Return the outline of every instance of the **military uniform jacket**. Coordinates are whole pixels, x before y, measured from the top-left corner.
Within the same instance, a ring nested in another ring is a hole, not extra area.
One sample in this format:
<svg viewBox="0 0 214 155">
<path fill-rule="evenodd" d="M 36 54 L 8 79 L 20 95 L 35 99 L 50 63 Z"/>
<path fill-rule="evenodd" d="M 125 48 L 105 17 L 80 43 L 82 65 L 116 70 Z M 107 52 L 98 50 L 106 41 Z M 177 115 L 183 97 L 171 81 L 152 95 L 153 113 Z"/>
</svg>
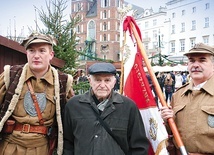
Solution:
<svg viewBox="0 0 214 155">
<path fill-rule="evenodd" d="M 7 119 L 11 116 L 16 117 L 16 120 L 22 121 L 26 121 L 26 118 L 33 118 L 27 121 L 31 123 L 37 125 L 36 122 L 38 121 L 37 116 L 35 120 L 33 117 L 23 117 L 25 114 L 21 113 L 24 108 L 18 108 L 23 107 L 23 103 L 21 102 L 23 99 L 22 95 L 24 91 L 26 91 L 27 86 L 25 82 L 27 77 L 31 74 L 29 70 L 28 63 L 23 66 L 12 66 L 12 68 L 15 67 L 17 71 L 10 75 L 11 68 L 8 65 L 4 67 L 4 72 L 0 76 L 0 88 L 1 86 L 0 92 L 1 96 L 0 97 L 0 133 Z M 48 102 L 52 102 L 55 104 L 47 104 L 46 109 L 52 107 L 50 111 L 56 114 L 56 119 L 58 130 L 57 136 L 58 140 L 58 147 L 57 152 L 59 155 L 62 154 L 63 142 L 63 136 L 61 114 L 63 112 L 66 101 L 66 97 L 72 97 L 69 95 L 72 90 L 72 84 L 73 78 L 69 75 L 64 75 L 63 73 L 59 73 L 56 69 L 50 66 L 50 68 L 47 74 L 51 75 L 51 78 L 49 80 L 51 84 L 51 89 L 48 88 L 46 98 L 48 98 Z M 51 117 L 43 123 L 47 126 L 51 126 Z M 63 78 L 62 76 L 67 76 L 67 78 Z M 49 94 L 55 94 L 52 96 Z M 42 84 L 38 84 L 38 86 Z"/>
<path fill-rule="evenodd" d="M 107 132 L 97 119 L 91 106 L 93 106 L 98 110 L 96 105 L 90 93 L 88 91 L 86 94 L 75 96 L 66 104 L 65 109 L 65 113 L 63 126 L 64 132 L 64 155 L 124 155 L 124 154 L 120 147 L 116 142 Z M 109 100 L 106 107 L 102 113 L 101 118 L 106 122 L 113 133 L 127 150 L 130 154 L 135 155 L 147 155 L 148 151 L 148 140 L 147 140 L 144 127 L 140 113 L 133 101 L 115 92 L 110 96 L 112 96 Z"/>
<path fill-rule="evenodd" d="M 174 115 L 175 122 L 177 126 L 180 133 L 181 137 L 188 152 L 206 153 L 210 153 L 214 154 L 214 97 L 214 76 L 212 76 L 203 86 L 200 90 L 193 90 L 193 83 L 191 82 L 178 89 L 176 93 L 172 96 L 172 105 L 175 116 Z"/>
</svg>

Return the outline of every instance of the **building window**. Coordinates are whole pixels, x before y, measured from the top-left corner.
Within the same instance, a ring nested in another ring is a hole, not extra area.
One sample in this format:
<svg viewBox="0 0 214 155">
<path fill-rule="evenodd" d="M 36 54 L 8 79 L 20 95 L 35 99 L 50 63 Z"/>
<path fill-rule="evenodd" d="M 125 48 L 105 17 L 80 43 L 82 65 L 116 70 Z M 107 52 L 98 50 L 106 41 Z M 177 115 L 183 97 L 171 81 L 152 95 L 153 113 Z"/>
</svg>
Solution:
<svg viewBox="0 0 214 155">
<path fill-rule="evenodd" d="M 147 22 L 145 22 L 145 28 L 148 28 L 149 23 Z"/>
<path fill-rule="evenodd" d="M 209 17 L 206 17 L 205 20 L 205 28 L 208 28 L 209 26 Z"/>
<path fill-rule="evenodd" d="M 81 9 L 81 4 L 79 2 L 77 5 L 77 11 L 80 11 Z"/>
<path fill-rule="evenodd" d="M 153 30 L 153 39 L 157 40 L 157 30 Z"/>
<path fill-rule="evenodd" d="M 185 39 L 180 39 L 180 51 L 183 52 L 185 51 Z"/>
<path fill-rule="evenodd" d="M 95 39 L 95 31 L 96 33 L 95 28 L 95 22 L 94 21 L 90 21 L 88 25 L 88 35 L 91 39 Z"/>
<path fill-rule="evenodd" d="M 148 43 L 144 43 L 144 46 L 147 51 L 148 49 Z"/>
<path fill-rule="evenodd" d="M 194 19 L 192 22 L 192 30 L 196 30 L 196 21 Z"/>
<path fill-rule="evenodd" d="M 103 18 L 106 19 L 107 17 L 107 11 L 105 9 L 103 13 Z"/>
<path fill-rule="evenodd" d="M 175 51 L 175 41 L 172 41 L 170 44 L 171 48 L 170 46 L 171 50 L 171 53 L 174 53 Z"/>
<path fill-rule="evenodd" d="M 209 42 L 209 36 L 203 36 L 203 40 L 204 44 L 207 44 L 208 46 Z"/>
<path fill-rule="evenodd" d="M 172 32 L 170 33 L 175 34 L 175 25 L 172 25 Z"/>
<path fill-rule="evenodd" d="M 120 7 L 120 0 L 116 0 L 116 6 L 119 7 Z"/>
<path fill-rule="evenodd" d="M 175 13 L 172 13 L 172 18 L 175 18 Z"/>
<path fill-rule="evenodd" d="M 80 25 L 78 25 L 77 28 L 77 32 L 80 33 Z"/>
<path fill-rule="evenodd" d="M 153 42 L 153 49 L 157 49 L 158 48 L 157 41 Z"/>
<path fill-rule="evenodd" d="M 105 33 L 103 36 L 103 41 L 107 41 L 107 37 Z"/>
<path fill-rule="evenodd" d="M 120 53 L 118 53 L 117 55 L 117 59 L 119 62 L 120 58 Z"/>
<path fill-rule="evenodd" d="M 153 22 L 153 26 L 156 26 L 157 24 L 157 19 L 154 19 Z"/>
<path fill-rule="evenodd" d="M 185 32 L 185 23 L 181 23 L 181 32 Z"/>
<path fill-rule="evenodd" d="M 148 38 L 148 32 L 145 32 L 145 38 Z"/>
<path fill-rule="evenodd" d="M 194 47 L 196 38 L 190 38 L 190 48 L 193 48 Z"/>
<path fill-rule="evenodd" d="M 185 10 L 182 10 L 182 16 L 186 15 L 185 14 Z"/>
<path fill-rule="evenodd" d="M 107 29 L 107 23 L 105 21 L 103 25 L 103 30 L 106 31 Z"/>
<path fill-rule="evenodd" d="M 210 6 L 208 2 L 207 4 L 206 2 L 205 7 L 206 10 L 210 8 Z"/>
<path fill-rule="evenodd" d="M 101 7 L 103 7 L 104 8 L 109 6 L 109 0 L 102 0 L 101 3 Z"/>
<path fill-rule="evenodd" d="M 192 9 L 192 13 L 196 13 L 196 7 L 193 7 Z"/>
</svg>

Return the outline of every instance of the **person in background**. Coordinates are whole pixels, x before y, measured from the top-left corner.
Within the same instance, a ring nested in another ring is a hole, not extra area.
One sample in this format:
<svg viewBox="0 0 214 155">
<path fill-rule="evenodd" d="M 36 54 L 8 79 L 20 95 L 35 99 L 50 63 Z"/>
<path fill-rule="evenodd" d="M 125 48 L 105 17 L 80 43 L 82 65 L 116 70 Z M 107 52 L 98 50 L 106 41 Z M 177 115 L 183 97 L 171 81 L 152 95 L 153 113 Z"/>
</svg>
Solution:
<svg viewBox="0 0 214 155">
<path fill-rule="evenodd" d="M 115 78 L 116 78 L 116 82 L 114 88 L 115 91 L 119 91 L 120 89 L 120 77 L 118 73 L 116 73 Z"/>
<path fill-rule="evenodd" d="M 26 49 L 27 63 L 23 65 L 7 66 L 4 67 L 4 71 L 0 76 L 0 131 L 2 138 L 0 141 L 0 155 L 51 155 L 56 147 L 57 149 L 57 154 L 62 155 L 63 141 L 62 116 L 65 104 L 69 98 L 70 98 L 74 95 L 72 87 L 73 77 L 58 71 L 50 65 L 50 62 L 54 56 L 53 47 L 56 43 L 56 40 L 51 36 L 38 33 L 32 33 L 28 38 L 21 43 Z"/>
<path fill-rule="evenodd" d="M 185 72 L 183 72 L 182 77 L 182 85 L 186 84 L 187 82 L 187 76 Z"/>
<path fill-rule="evenodd" d="M 181 137 L 185 147 L 189 153 L 188 155 L 214 155 L 214 142 L 213 138 L 214 134 L 214 109 L 213 111 L 214 103 L 214 48 L 202 43 L 197 44 L 185 54 L 188 58 L 188 69 L 191 79 L 191 81 L 181 87 L 174 93 L 172 98 L 171 107 L 161 107 L 161 115 L 165 122 L 170 118 L 174 118 L 176 124 Z M 180 154 L 177 149 L 176 154 L 178 155 Z"/>
<path fill-rule="evenodd" d="M 180 72 L 176 72 L 175 79 L 175 90 L 176 90 L 180 87 L 181 87 L 183 82 L 183 78 Z"/>
<path fill-rule="evenodd" d="M 171 77 L 173 80 L 172 89 L 172 93 L 176 92 L 175 91 L 175 86 L 176 82 L 175 75 L 173 71 L 170 72 Z"/>
<path fill-rule="evenodd" d="M 81 70 L 80 75 L 77 79 L 77 84 L 83 83 L 87 83 L 88 81 L 88 79 L 84 72 Z M 79 94 L 83 94 L 84 92 L 84 85 L 78 92 Z"/>
<path fill-rule="evenodd" d="M 164 84 L 165 96 L 166 102 L 169 102 L 167 101 L 171 102 L 172 95 L 173 93 L 173 88 L 174 80 L 172 78 L 170 73 L 168 73 L 165 78 Z"/>
<path fill-rule="evenodd" d="M 148 72 L 146 72 L 146 76 L 149 83 L 150 88 L 153 94 L 154 98 L 156 102 L 157 107 L 159 107 L 158 101 L 158 97 L 154 86 L 152 82 L 152 80 Z"/>
<path fill-rule="evenodd" d="M 116 68 L 110 63 L 96 63 L 89 67 L 89 82 L 91 87 L 89 91 L 81 95 L 77 95 L 70 99 L 66 105 L 65 110 L 63 129 L 64 129 L 64 155 L 122 155 L 126 154 L 139 155 L 147 155 L 149 143 L 145 133 L 145 130 L 141 115 L 134 101 L 120 94 L 113 90 L 116 80 L 115 76 L 116 72 Z"/>
<path fill-rule="evenodd" d="M 164 81 L 165 77 L 161 75 L 164 73 L 159 72 L 155 72 L 155 77 L 156 75 L 157 80 L 162 91 L 163 92 L 164 85 Z"/>
</svg>

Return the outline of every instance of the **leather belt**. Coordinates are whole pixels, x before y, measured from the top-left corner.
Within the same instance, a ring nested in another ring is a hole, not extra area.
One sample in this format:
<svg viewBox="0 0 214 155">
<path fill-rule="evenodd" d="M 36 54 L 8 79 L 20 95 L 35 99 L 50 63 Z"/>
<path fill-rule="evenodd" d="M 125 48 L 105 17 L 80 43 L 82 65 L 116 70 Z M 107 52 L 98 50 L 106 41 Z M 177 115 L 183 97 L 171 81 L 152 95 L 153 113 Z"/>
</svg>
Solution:
<svg viewBox="0 0 214 155">
<path fill-rule="evenodd" d="M 48 132 L 48 127 L 44 126 L 34 125 L 26 124 L 16 123 L 16 126 L 15 124 L 14 130 L 19 131 L 21 131 L 23 133 L 37 133 L 46 135 Z"/>
<path fill-rule="evenodd" d="M 190 153 L 187 155 L 214 155 L 210 153 L 203 153 L 205 154 L 201 153 Z"/>
</svg>

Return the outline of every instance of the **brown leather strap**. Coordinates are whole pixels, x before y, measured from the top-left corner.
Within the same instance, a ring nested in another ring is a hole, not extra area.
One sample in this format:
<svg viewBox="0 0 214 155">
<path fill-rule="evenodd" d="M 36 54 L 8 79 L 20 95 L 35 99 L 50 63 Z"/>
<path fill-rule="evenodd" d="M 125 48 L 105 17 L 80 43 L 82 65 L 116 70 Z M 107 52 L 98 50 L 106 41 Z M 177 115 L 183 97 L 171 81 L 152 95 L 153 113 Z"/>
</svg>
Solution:
<svg viewBox="0 0 214 155">
<path fill-rule="evenodd" d="M 48 128 L 46 126 L 32 125 L 28 124 L 24 124 L 18 123 L 16 122 L 14 129 L 16 131 L 21 131 L 23 133 L 37 133 L 46 135 L 48 132 Z"/>
<path fill-rule="evenodd" d="M 214 155 L 211 153 L 190 153 L 187 155 Z"/>
<path fill-rule="evenodd" d="M 37 99 L 32 87 L 30 80 L 27 80 L 27 84 L 31 94 L 32 99 L 34 103 L 35 108 L 38 116 L 39 122 L 41 125 L 44 125 L 44 120 L 43 120 L 41 112 L 39 106 Z"/>
</svg>

